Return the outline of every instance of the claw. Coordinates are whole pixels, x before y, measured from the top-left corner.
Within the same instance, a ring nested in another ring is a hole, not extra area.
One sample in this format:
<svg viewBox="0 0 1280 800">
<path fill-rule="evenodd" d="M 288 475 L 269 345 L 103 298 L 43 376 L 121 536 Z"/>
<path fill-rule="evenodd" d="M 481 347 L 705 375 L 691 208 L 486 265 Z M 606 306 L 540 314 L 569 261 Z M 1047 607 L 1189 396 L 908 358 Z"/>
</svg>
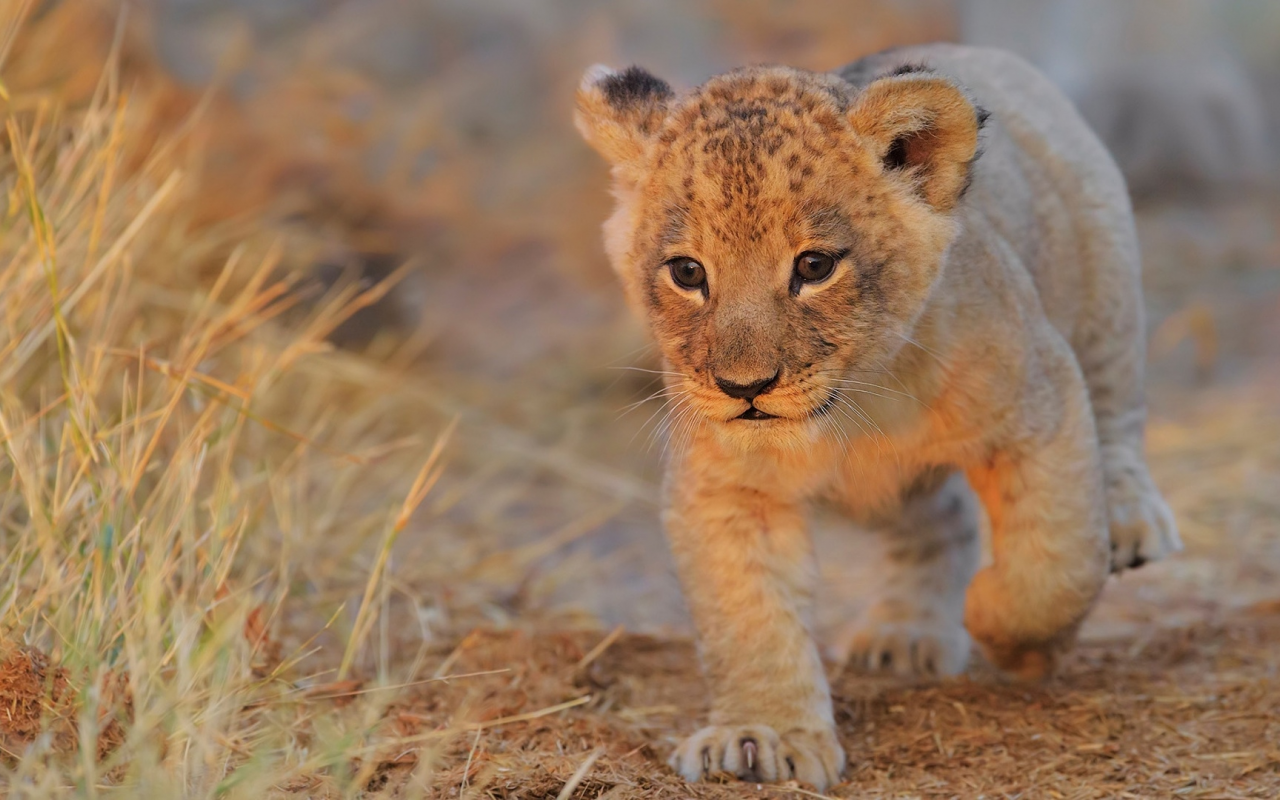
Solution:
<svg viewBox="0 0 1280 800">
<path fill-rule="evenodd" d="M 703 772 L 704 776 L 711 774 L 711 757 L 709 748 L 704 748 L 702 751 L 702 756 Z"/>
<path fill-rule="evenodd" d="M 757 743 L 751 739 L 746 739 L 742 741 L 741 746 L 743 751 L 746 768 L 749 772 L 753 772 L 755 765 L 757 749 Z"/>
</svg>

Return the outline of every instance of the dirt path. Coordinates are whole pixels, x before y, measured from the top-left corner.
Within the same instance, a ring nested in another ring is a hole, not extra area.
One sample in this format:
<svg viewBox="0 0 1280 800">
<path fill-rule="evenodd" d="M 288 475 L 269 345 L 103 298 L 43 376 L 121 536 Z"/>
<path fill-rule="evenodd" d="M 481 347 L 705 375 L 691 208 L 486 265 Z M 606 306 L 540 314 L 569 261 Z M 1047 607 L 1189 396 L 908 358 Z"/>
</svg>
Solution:
<svg viewBox="0 0 1280 800">
<path fill-rule="evenodd" d="M 1091 641 L 1080 648 L 1054 682 L 1039 686 L 1008 685 L 980 668 L 959 680 L 912 685 L 845 674 L 835 679 L 836 715 L 850 760 L 846 781 L 828 792 L 832 797 L 1120 797 L 1275 798 L 1280 790 L 1280 618 L 1274 608 L 1238 613 L 1215 622 L 1153 631 L 1146 637 Z M 586 759 L 595 759 L 573 797 L 652 798 L 679 797 L 802 796 L 796 789 L 729 784 L 688 786 L 663 766 L 676 741 L 699 725 L 705 709 L 691 644 L 636 636 L 620 637 L 583 669 L 575 666 L 598 643 L 599 635 L 474 635 L 455 662 L 456 671 L 510 670 L 501 674 L 431 689 L 405 701 L 393 714 L 405 734 L 446 724 L 459 707 L 496 727 L 460 736 L 439 755 L 435 796 L 452 797 L 465 782 L 492 797 L 556 797 Z M 503 725 L 501 720 L 585 698 L 580 707 Z M 412 768 L 406 764 L 380 773 L 392 793 Z"/>
</svg>

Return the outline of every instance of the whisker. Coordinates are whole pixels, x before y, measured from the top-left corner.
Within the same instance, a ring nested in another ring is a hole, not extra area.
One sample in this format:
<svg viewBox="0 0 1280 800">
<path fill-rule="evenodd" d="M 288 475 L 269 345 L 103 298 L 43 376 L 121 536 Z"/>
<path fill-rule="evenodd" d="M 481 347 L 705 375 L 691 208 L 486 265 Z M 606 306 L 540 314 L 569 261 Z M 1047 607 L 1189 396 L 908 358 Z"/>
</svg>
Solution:
<svg viewBox="0 0 1280 800">
<path fill-rule="evenodd" d="M 652 341 L 647 344 L 643 345 L 628 353 L 617 358 L 612 361 L 608 362 L 605 366 L 611 367 L 620 362 L 630 360 L 657 347 L 657 341 Z"/>
<path fill-rule="evenodd" d="M 842 417 L 851 422 L 856 426 L 864 437 L 870 438 L 870 433 L 862 424 L 858 417 L 853 415 L 846 406 L 848 405 L 847 399 L 840 395 L 837 390 L 836 396 L 837 401 L 832 407 L 841 413 Z"/>
<path fill-rule="evenodd" d="M 688 378 L 682 373 L 674 372 L 663 370 L 654 370 L 632 366 L 620 366 L 606 365 L 607 369 L 618 372 L 620 374 L 606 387 L 611 390 L 624 379 L 624 372 L 637 372 L 659 376 L 659 378 L 671 377 Z M 646 384 L 646 387 L 651 384 Z"/>
<path fill-rule="evenodd" d="M 637 430 L 631 439 L 631 443 L 644 432 L 655 419 L 665 412 L 668 416 L 674 408 L 669 409 L 673 402 L 677 404 L 677 407 L 685 392 L 681 392 L 667 398 L 645 421 Z M 649 437 L 651 442 L 652 430 Z"/>
<path fill-rule="evenodd" d="M 836 388 L 835 391 L 849 406 L 858 415 L 881 436 L 885 435 L 878 425 L 846 390 Z"/>
<path fill-rule="evenodd" d="M 841 448 L 846 451 L 852 450 L 861 464 L 861 452 L 855 448 L 851 448 L 852 440 L 851 435 L 847 429 L 837 421 L 835 417 L 829 413 L 823 415 L 823 419 L 828 430 L 834 433 L 834 438 L 836 438 Z M 832 409 L 844 414 L 845 412 L 833 405 Z"/>
<path fill-rule="evenodd" d="M 679 421 L 677 427 L 668 442 L 671 446 L 672 458 L 677 457 L 686 452 L 691 442 L 693 433 L 698 430 L 705 420 L 702 414 L 690 413 Z M 662 457 L 666 457 L 665 449 Z"/>
<path fill-rule="evenodd" d="M 843 449 L 847 449 L 850 441 L 848 432 L 828 413 L 823 413 L 819 419 L 821 424 L 840 444 Z"/>
<path fill-rule="evenodd" d="M 665 462 L 671 442 L 673 432 L 686 420 L 691 413 L 695 413 L 692 404 L 686 403 L 676 409 L 676 413 L 668 415 L 659 433 L 663 439 L 663 446 L 659 456 Z"/>
<path fill-rule="evenodd" d="M 895 390 L 885 386 L 878 384 L 844 378 L 833 378 L 829 379 L 842 384 L 873 387 L 898 396 L 908 398 L 920 402 L 915 396 L 907 392 Z M 873 392 L 865 392 L 869 394 L 876 394 Z"/>
<path fill-rule="evenodd" d="M 615 370 L 634 371 L 649 374 L 665 376 L 674 376 L 688 379 L 688 377 L 685 373 L 663 370 L 655 370 L 632 366 L 617 366 L 608 368 Z"/>
<path fill-rule="evenodd" d="M 852 374 L 881 375 L 890 374 L 890 371 L 882 366 L 877 369 L 873 369 L 862 367 L 844 367 L 837 369 L 825 370 L 818 374 L 831 375 Z"/>
<path fill-rule="evenodd" d="M 649 451 L 659 438 L 666 439 L 668 433 L 677 420 L 682 417 L 688 406 L 684 397 L 680 396 L 674 399 L 674 403 L 667 411 L 661 420 L 652 430 L 649 437 Z"/>
<path fill-rule="evenodd" d="M 890 369 L 886 368 L 882 362 L 877 361 L 877 366 L 879 367 L 887 374 L 905 391 L 907 387 L 899 377 Z"/>
<path fill-rule="evenodd" d="M 939 354 L 903 333 L 899 331 L 892 331 L 898 336 L 907 343 L 913 345 L 922 351 L 936 359 L 939 363 L 943 363 L 943 359 Z"/>
<path fill-rule="evenodd" d="M 883 442 L 887 440 L 893 450 L 896 461 L 901 465 L 901 454 L 896 446 L 896 442 L 892 438 L 885 435 L 883 431 L 870 415 L 867 414 L 857 403 L 853 397 L 841 394 L 841 390 L 837 389 L 837 394 L 845 402 L 870 425 L 875 428 L 879 437 L 872 437 L 877 441 L 877 445 L 882 453 L 883 447 Z"/>
<path fill-rule="evenodd" d="M 886 395 L 875 392 L 869 390 L 845 386 L 847 387 L 831 387 L 842 391 L 867 395 L 889 400 L 898 400 L 901 398 L 893 396 Z"/>
<path fill-rule="evenodd" d="M 675 387 L 664 387 L 640 400 L 634 402 L 624 407 L 619 414 L 616 421 L 621 419 L 635 409 L 652 400 L 670 397 L 680 393 L 685 390 Z"/>
</svg>

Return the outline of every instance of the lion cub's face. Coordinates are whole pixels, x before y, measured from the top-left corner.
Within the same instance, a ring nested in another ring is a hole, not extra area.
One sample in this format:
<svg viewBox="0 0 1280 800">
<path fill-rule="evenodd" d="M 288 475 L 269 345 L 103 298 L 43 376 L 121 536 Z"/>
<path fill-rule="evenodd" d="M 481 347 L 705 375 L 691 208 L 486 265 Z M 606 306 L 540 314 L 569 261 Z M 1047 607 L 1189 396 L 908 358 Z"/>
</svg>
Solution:
<svg viewBox="0 0 1280 800">
<path fill-rule="evenodd" d="M 658 339 L 681 404 L 708 419 L 752 433 L 796 425 L 817 427 L 852 379 L 881 365 L 902 343 L 934 284 L 955 229 L 949 214 L 963 190 L 977 146 L 979 112 L 952 83 L 929 74 L 910 73 L 886 77 L 859 91 L 836 77 L 780 68 L 744 70 L 723 75 L 678 99 L 663 82 L 635 67 L 619 74 L 594 67 L 580 89 L 577 122 L 587 140 L 613 163 L 618 209 L 606 225 L 606 246 L 629 296 Z"/>
</svg>

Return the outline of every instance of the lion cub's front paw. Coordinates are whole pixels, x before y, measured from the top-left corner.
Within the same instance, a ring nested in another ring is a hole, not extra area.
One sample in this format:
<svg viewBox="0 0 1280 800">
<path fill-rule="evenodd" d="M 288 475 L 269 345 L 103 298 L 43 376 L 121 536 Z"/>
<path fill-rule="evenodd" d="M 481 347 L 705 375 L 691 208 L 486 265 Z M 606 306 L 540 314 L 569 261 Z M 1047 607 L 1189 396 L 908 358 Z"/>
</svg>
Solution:
<svg viewBox="0 0 1280 800">
<path fill-rule="evenodd" d="M 696 781 L 724 773 L 746 781 L 761 782 L 776 782 L 794 779 L 814 786 L 819 792 L 837 782 L 845 764 L 845 754 L 832 730 L 792 730 L 779 735 L 772 727 L 764 725 L 743 725 L 739 726 L 708 726 L 693 734 L 679 746 L 669 763 L 685 780 Z"/>
<path fill-rule="evenodd" d="M 958 674 L 967 667 L 971 640 L 962 625 L 941 620 L 925 619 L 894 621 L 877 620 L 872 613 L 840 632 L 829 651 L 833 661 L 862 672 L 887 673 L 903 677 L 945 677 Z"/>
<path fill-rule="evenodd" d="M 1118 479 L 1108 490 L 1108 512 L 1112 554 L 1111 570 L 1117 572 L 1163 558 L 1183 549 L 1172 512 L 1155 486 L 1146 470 L 1142 469 L 1140 474 L 1130 474 Z"/>
<path fill-rule="evenodd" d="M 987 567 L 978 572 L 971 583 L 966 597 L 965 624 L 968 631 L 992 664 L 1009 675 L 1025 680 L 1040 680 L 1052 674 L 1062 652 L 1068 648 L 1074 637 L 1074 630 L 1063 626 L 1060 620 L 1051 620 L 1028 609 L 1004 587 L 993 567 Z"/>
</svg>

